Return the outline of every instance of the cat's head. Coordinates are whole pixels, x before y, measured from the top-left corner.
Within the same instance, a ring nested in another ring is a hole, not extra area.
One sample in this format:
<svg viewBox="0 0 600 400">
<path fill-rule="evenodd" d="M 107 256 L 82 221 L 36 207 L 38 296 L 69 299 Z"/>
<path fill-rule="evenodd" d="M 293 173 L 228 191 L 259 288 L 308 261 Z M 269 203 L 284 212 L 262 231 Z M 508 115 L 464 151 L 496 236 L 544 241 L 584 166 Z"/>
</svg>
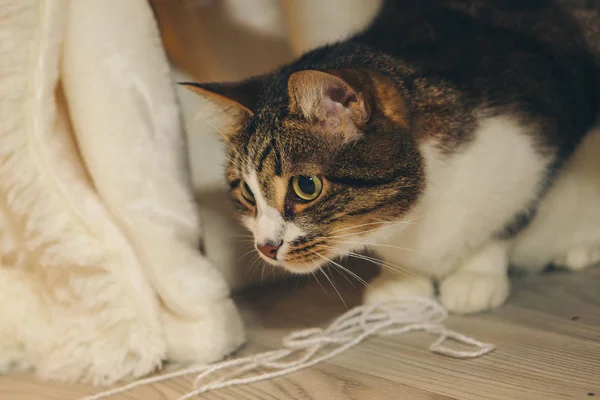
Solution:
<svg viewBox="0 0 600 400">
<path fill-rule="evenodd" d="M 238 83 L 184 84 L 218 107 L 230 123 L 221 135 L 228 145 L 227 177 L 233 200 L 241 214 L 243 223 L 253 233 L 257 249 L 265 261 L 296 273 L 308 273 L 338 256 L 366 246 L 373 233 L 384 233 L 392 223 L 401 221 L 417 200 L 424 187 L 423 164 L 412 130 L 411 113 L 403 91 L 386 76 L 366 71 L 347 69 L 322 71 L 306 70 L 254 78 Z"/>
</svg>

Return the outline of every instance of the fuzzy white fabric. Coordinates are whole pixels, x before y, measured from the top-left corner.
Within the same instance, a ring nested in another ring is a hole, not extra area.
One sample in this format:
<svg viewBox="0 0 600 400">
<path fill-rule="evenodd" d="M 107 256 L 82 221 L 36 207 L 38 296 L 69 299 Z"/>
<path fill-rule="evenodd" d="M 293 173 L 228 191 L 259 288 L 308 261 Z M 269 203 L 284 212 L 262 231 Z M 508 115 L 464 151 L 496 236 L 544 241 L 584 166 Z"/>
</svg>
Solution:
<svg viewBox="0 0 600 400">
<path fill-rule="evenodd" d="M 140 377 L 156 369 L 165 360 L 211 362 L 238 348 L 244 339 L 243 326 L 220 272 L 197 251 L 201 230 L 186 171 L 184 143 L 169 68 L 161 46 L 153 15 L 147 2 L 112 0 L 0 0 L 0 121 L 0 342 L 0 371 L 34 367 L 41 378 L 109 384 L 123 378 Z"/>
</svg>

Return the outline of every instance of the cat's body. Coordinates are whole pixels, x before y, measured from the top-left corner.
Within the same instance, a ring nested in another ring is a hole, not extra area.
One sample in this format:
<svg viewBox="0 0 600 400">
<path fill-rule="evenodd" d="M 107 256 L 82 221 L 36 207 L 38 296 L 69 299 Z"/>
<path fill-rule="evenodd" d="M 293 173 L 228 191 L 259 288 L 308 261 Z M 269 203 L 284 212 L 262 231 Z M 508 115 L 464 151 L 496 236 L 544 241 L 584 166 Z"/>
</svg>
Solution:
<svg viewBox="0 0 600 400">
<path fill-rule="evenodd" d="M 234 125 L 225 137 L 230 144 L 228 176 L 234 198 L 266 261 L 304 274 L 327 263 L 327 259 L 369 247 L 384 261 L 384 273 L 373 282 L 366 299 L 370 302 L 398 295 L 434 295 L 433 282 L 438 280 L 441 302 L 453 312 L 473 312 L 501 305 L 510 291 L 507 273 L 510 260 L 535 269 L 558 260 L 573 268 L 600 260 L 600 179 L 600 130 L 590 135 L 599 113 L 599 73 L 574 20 L 549 1 L 540 1 L 526 10 L 515 1 L 428 1 L 408 2 L 389 0 L 371 28 L 350 40 L 318 49 L 274 73 L 235 85 L 208 84 L 194 86 L 228 111 Z M 569 220 L 574 209 L 586 218 Z M 573 154 L 584 162 L 571 161 Z"/>
</svg>

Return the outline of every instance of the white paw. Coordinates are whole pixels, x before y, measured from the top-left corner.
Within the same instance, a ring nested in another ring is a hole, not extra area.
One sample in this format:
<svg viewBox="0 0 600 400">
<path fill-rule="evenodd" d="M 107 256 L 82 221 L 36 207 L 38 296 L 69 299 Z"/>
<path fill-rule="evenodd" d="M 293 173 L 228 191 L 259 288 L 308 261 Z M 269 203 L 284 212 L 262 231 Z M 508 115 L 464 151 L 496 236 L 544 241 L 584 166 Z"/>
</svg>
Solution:
<svg viewBox="0 0 600 400">
<path fill-rule="evenodd" d="M 375 278 L 365 292 L 363 302 L 366 304 L 372 304 L 388 300 L 395 297 L 411 296 L 412 297 L 423 297 L 434 298 L 434 289 L 432 281 L 427 278 L 417 276 L 413 277 L 405 277 L 401 278 L 395 277 L 391 278 L 388 274 L 384 274 Z"/>
<path fill-rule="evenodd" d="M 554 262 L 555 266 L 572 270 L 577 271 L 585 269 L 587 267 L 591 266 L 600 262 L 600 245 L 593 246 L 592 244 L 588 246 L 580 246 L 570 249 L 566 254 L 561 257 L 558 257 Z"/>
<path fill-rule="evenodd" d="M 508 277 L 503 274 L 495 274 L 479 272 L 465 272 L 457 272 L 449 276 L 442 281 L 439 288 L 441 303 L 451 312 L 463 314 L 464 313 L 473 313 L 498 307 L 504 303 L 509 295 L 510 285 Z"/>
</svg>

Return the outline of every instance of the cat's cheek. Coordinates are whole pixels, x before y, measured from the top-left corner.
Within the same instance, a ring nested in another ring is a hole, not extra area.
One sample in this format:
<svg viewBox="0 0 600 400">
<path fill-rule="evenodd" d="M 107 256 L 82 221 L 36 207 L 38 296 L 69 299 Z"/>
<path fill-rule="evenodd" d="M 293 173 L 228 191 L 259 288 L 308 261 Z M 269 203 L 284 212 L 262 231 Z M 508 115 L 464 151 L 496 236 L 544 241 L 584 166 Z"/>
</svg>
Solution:
<svg viewBox="0 0 600 400">
<path fill-rule="evenodd" d="M 256 228 L 257 222 L 256 224 L 256 219 L 248 216 L 242 216 L 241 218 L 241 222 L 244 227 L 250 231 L 253 235 L 254 237 L 256 234 Z"/>
</svg>

